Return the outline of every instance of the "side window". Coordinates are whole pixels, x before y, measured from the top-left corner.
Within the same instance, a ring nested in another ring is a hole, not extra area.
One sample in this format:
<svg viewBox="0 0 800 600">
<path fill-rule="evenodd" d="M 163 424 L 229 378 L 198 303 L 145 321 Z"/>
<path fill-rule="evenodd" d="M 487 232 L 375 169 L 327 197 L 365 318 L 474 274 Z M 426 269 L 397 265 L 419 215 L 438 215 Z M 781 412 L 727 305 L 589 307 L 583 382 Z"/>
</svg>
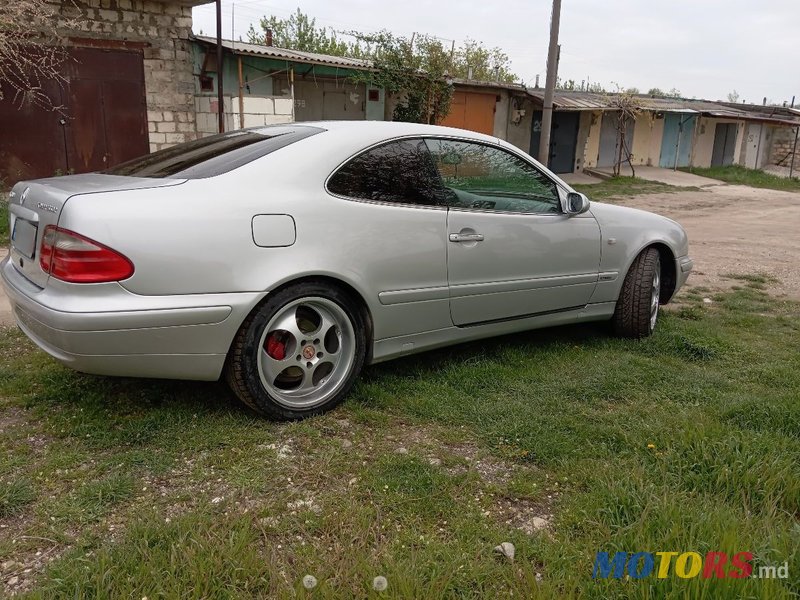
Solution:
<svg viewBox="0 0 800 600">
<path fill-rule="evenodd" d="M 556 184 L 532 165 L 511 153 L 499 148 L 478 143 L 451 140 L 427 139 L 427 144 L 446 191 L 450 196 L 450 206 L 464 208 L 510 212 L 556 214 L 561 212 L 560 200 Z"/>
<path fill-rule="evenodd" d="M 375 201 L 434 206 L 445 206 L 447 202 L 439 177 L 429 155 L 425 142 L 419 139 L 393 141 L 371 149 L 355 157 L 341 167 L 328 181 L 328 189 L 331 193 L 352 198 Z"/>
</svg>

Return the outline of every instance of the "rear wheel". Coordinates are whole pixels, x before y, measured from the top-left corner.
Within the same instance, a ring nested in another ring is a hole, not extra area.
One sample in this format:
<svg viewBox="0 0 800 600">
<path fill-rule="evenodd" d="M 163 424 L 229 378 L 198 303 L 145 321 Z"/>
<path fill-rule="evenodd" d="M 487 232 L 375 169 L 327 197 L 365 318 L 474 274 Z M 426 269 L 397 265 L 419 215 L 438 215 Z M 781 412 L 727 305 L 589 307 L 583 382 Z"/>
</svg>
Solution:
<svg viewBox="0 0 800 600">
<path fill-rule="evenodd" d="M 299 419 L 329 410 L 341 402 L 350 390 L 363 366 L 366 353 L 366 338 L 363 317 L 356 303 L 343 291 L 321 284 L 308 282 L 292 286 L 277 293 L 246 319 L 236 336 L 226 365 L 226 378 L 231 388 L 244 403 L 264 415 L 281 420 Z"/>
<path fill-rule="evenodd" d="M 625 278 L 612 320 L 615 333 L 621 337 L 636 338 L 642 338 L 651 335 L 655 328 L 658 317 L 660 302 L 661 275 L 660 254 L 655 248 L 648 248 L 638 255 L 631 266 Z"/>
</svg>

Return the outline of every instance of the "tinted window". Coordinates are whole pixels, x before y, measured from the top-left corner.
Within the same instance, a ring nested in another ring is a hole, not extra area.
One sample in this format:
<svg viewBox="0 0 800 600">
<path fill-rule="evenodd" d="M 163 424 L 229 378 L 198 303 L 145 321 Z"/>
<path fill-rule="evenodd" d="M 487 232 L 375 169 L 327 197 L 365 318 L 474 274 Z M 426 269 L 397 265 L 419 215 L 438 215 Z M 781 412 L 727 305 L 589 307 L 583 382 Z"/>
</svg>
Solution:
<svg viewBox="0 0 800 600">
<path fill-rule="evenodd" d="M 157 178 L 170 177 L 195 179 L 215 176 L 232 170 L 285 146 L 325 130 L 316 127 L 302 126 L 277 126 L 250 130 L 239 130 L 215 135 L 170 147 L 123 163 L 103 172 L 107 174 Z"/>
<path fill-rule="evenodd" d="M 499 148 L 483 144 L 459 141 L 431 139 L 426 141 L 443 185 L 451 194 L 450 206 L 475 209 L 530 213 L 558 213 L 562 210 L 556 184 L 531 164 L 512 153 Z"/>
<path fill-rule="evenodd" d="M 420 140 L 398 140 L 371 149 L 353 158 L 339 169 L 329 180 L 328 189 L 331 193 L 353 198 L 376 201 L 423 205 L 446 205 L 447 201 L 436 170 L 432 163 L 424 141 Z"/>
</svg>

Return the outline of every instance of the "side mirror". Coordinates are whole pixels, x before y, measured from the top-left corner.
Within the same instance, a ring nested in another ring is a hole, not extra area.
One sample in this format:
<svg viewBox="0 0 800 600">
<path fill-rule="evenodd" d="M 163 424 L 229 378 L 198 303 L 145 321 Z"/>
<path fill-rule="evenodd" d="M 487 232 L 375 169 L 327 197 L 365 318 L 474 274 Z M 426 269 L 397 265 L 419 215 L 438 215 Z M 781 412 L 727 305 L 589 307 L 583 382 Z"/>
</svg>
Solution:
<svg viewBox="0 0 800 600">
<path fill-rule="evenodd" d="M 586 212 L 590 206 L 590 202 L 586 195 L 578 192 L 571 192 L 567 194 L 564 212 L 569 215 L 577 215 Z"/>
</svg>

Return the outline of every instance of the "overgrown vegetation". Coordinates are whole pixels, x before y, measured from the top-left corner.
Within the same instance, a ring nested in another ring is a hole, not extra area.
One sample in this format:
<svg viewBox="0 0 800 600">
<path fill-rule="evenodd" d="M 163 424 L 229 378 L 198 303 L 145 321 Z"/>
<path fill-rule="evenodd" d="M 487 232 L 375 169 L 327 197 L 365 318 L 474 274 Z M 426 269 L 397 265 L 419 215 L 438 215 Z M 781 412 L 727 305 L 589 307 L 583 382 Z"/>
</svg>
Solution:
<svg viewBox="0 0 800 600">
<path fill-rule="evenodd" d="M 787 598 L 800 593 L 800 360 L 795 341 L 800 333 L 800 305 L 772 298 L 758 288 L 763 276 L 736 275 L 747 285 L 724 295 L 689 288 L 678 310 L 666 312 L 655 336 L 641 342 L 613 339 L 602 324 L 533 332 L 450 348 L 369 368 L 349 400 L 334 413 L 300 423 L 279 425 L 257 419 L 233 402 L 222 385 L 100 378 L 76 374 L 54 363 L 13 329 L 0 337 L 0 506 L 2 583 L 13 578 L 34 597 L 304 597 L 302 578 L 311 573 L 318 581 L 313 597 L 473 598 L 512 597 L 652 598 L 656 597 Z M 789 580 L 660 579 L 592 581 L 591 572 L 596 551 L 753 551 L 755 565 L 788 564 Z M 491 549 L 504 540 L 517 546 L 513 564 Z M 383 595 L 371 590 L 374 576 L 386 576 L 389 587 Z"/>
<path fill-rule="evenodd" d="M 259 21 L 259 31 L 251 24 L 248 33 L 248 40 L 252 43 L 263 44 L 268 30 L 272 32 L 272 38 L 274 46 L 346 57 L 372 59 L 378 57 L 391 44 L 387 43 L 388 38 L 398 42 L 402 41 L 410 48 L 416 47 L 422 55 L 434 45 L 436 54 L 447 55 L 447 72 L 451 77 L 470 78 L 483 81 L 515 82 L 519 78 L 511 71 L 509 56 L 498 47 L 488 48 L 481 42 L 469 38 L 460 44 L 443 44 L 442 38 L 423 34 L 416 34 L 410 39 L 394 36 L 387 30 L 377 32 L 337 31 L 329 27 L 317 26 L 316 19 L 304 13 L 298 8 L 295 13 L 284 19 L 273 15 L 262 17 Z"/>
<path fill-rule="evenodd" d="M 271 31 L 274 46 L 370 60 L 375 70 L 360 72 L 352 77 L 355 81 L 375 85 L 402 96 L 393 114 L 393 120 L 428 123 L 435 123 L 448 114 L 452 90 L 450 82 L 453 78 L 467 78 L 485 81 L 513 82 L 518 77 L 511 71 L 509 57 L 499 48 L 487 48 L 481 42 L 468 39 L 456 48 L 455 42 L 446 45 L 442 39 L 431 35 L 415 34 L 410 38 L 395 35 L 386 29 L 376 33 L 353 31 L 337 31 L 316 25 L 316 21 L 298 9 L 288 19 L 282 19 L 273 15 L 260 19 L 258 32 L 251 24 L 248 36 L 250 43 L 264 43 L 267 31 Z"/>
<path fill-rule="evenodd" d="M 783 178 L 760 170 L 752 169 L 737 165 L 704 168 L 694 167 L 682 168 L 682 170 L 699 175 L 723 181 L 732 184 L 745 185 L 753 187 L 795 192 L 800 191 L 800 172 L 793 178 Z"/>
</svg>

